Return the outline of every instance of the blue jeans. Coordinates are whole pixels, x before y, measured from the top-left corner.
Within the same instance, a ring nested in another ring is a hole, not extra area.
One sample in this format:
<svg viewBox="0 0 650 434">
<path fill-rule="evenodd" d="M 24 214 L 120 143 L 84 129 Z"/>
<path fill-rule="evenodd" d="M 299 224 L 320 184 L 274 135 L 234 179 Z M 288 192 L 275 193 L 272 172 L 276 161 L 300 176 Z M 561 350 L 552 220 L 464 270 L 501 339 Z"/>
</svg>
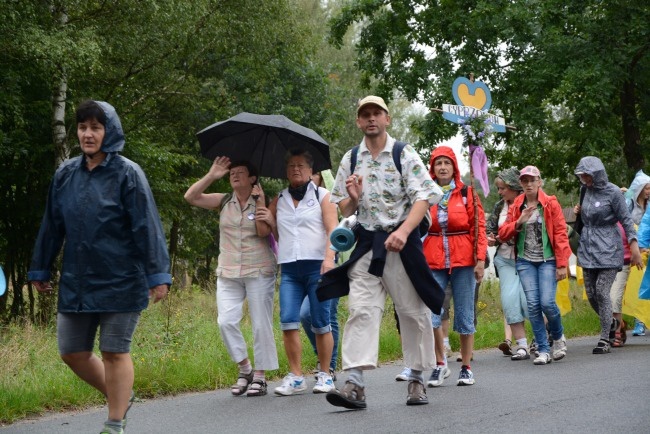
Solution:
<svg viewBox="0 0 650 434">
<path fill-rule="evenodd" d="M 532 262 L 519 258 L 516 261 L 516 267 L 527 300 L 528 314 L 536 342 L 540 353 L 550 353 L 550 348 L 543 316 L 546 316 L 550 335 L 553 340 L 559 340 L 563 334 L 563 329 L 560 311 L 555 301 L 557 285 L 556 276 L 556 260 L 541 262 Z"/>
<path fill-rule="evenodd" d="M 333 345 L 332 356 L 330 364 L 330 369 L 335 371 L 337 366 L 338 348 L 338 343 L 339 327 L 337 315 L 339 298 L 334 298 L 330 300 L 330 322 L 333 340 Z M 300 310 L 300 319 L 304 330 L 307 335 L 315 354 L 318 355 L 314 331 L 313 332 L 312 327 L 309 298 L 305 297 Z"/>
<path fill-rule="evenodd" d="M 318 260 L 300 260 L 294 262 L 281 264 L 281 280 L 279 290 L 281 330 L 298 330 L 300 326 L 300 311 L 304 298 L 308 296 L 310 307 L 310 312 L 312 320 L 312 331 L 317 334 L 325 334 L 331 332 L 330 319 L 330 301 L 319 302 L 316 293 L 318 282 L 320 278 L 320 269 L 322 261 Z"/>
<path fill-rule="evenodd" d="M 434 278 L 441 288 L 446 288 L 449 281 L 451 281 L 452 296 L 454 305 L 454 322 L 453 329 L 460 334 L 467 335 L 475 334 L 474 315 L 474 299 L 476 287 L 476 281 L 474 273 L 474 266 L 453 267 L 450 274 L 450 269 L 431 270 Z M 440 320 L 439 316 L 432 313 L 432 327 L 436 328 L 440 326 Z"/>
</svg>

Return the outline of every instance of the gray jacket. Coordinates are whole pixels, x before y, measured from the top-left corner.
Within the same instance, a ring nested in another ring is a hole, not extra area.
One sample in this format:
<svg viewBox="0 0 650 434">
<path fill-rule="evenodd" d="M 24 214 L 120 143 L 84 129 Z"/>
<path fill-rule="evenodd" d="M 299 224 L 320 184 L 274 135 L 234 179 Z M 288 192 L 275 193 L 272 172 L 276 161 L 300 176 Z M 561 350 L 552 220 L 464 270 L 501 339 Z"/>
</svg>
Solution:
<svg viewBox="0 0 650 434">
<path fill-rule="evenodd" d="M 617 225 L 617 221 L 622 224 L 629 242 L 638 238 L 623 195 L 618 186 L 609 182 L 604 166 L 598 157 L 589 156 L 581 159 L 575 170 L 575 174 L 583 173 L 589 175 L 593 178 L 593 185 L 587 188 L 581 207 L 581 215 L 584 226 L 581 234 L 577 257 L 579 265 L 584 268 L 621 268 L 624 263 L 624 252 L 620 233 Z"/>
</svg>

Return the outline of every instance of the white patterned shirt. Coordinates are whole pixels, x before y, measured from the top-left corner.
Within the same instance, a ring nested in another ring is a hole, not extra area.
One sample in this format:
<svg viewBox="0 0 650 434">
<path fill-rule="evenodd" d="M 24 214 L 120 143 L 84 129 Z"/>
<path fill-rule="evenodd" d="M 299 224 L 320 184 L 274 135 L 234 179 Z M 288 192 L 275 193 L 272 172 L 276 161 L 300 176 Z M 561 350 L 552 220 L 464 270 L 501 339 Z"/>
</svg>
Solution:
<svg viewBox="0 0 650 434">
<path fill-rule="evenodd" d="M 398 171 L 393 159 L 392 150 L 396 140 L 388 135 L 385 147 L 374 160 L 365 143 L 365 137 L 360 144 L 354 173 L 363 177 L 363 190 L 359 199 L 358 216 L 358 222 L 366 229 L 372 231 L 383 231 L 390 232 L 400 223 L 405 220 L 414 202 L 421 200 L 427 201 L 430 206 L 438 203 L 442 196 L 442 191 L 432 180 L 428 171 L 418 154 L 410 145 L 405 145 L 400 158 L 402 169 L 402 176 Z M 345 185 L 346 179 L 350 176 L 351 154 L 351 149 L 343 157 L 340 163 L 330 201 L 337 204 L 344 199 L 349 197 Z"/>
</svg>

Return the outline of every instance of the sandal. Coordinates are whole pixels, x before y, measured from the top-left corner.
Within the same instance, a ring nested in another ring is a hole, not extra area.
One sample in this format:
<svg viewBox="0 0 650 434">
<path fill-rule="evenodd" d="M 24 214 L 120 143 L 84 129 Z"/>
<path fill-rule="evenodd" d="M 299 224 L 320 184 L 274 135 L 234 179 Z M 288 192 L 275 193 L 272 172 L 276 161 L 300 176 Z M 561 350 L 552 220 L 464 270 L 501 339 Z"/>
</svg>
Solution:
<svg viewBox="0 0 650 434">
<path fill-rule="evenodd" d="M 504 356 L 511 356 L 513 355 L 511 347 L 512 343 L 510 339 L 506 339 L 498 345 L 498 349 L 502 351 Z"/>
<path fill-rule="evenodd" d="M 253 380 L 253 370 L 248 374 L 239 373 L 238 380 L 235 384 L 231 386 L 231 391 L 232 395 L 237 396 L 243 395 L 247 390 Z"/>
<path fill-rule="evenodd" d="M 530 355 L 526 347 L 524 346 L 518 346 L 514 354 L 512 354 L 511 359 L 511 360 L 515 361 L 520 360 L 526 360 L 530 359 Z"/>
<path fill-rule="evenodd" d="M 623 343 L 624 344 L 627 340 L 627 336 L 626 331 L 627 325 L 625 321 L 621 321 L 621 330 L 620 328 L 621 339 Z"/>
<path fill-rule="evenodd" d="M 610 342 L 606 340 L 602 339 L 597 343 L 597 345 L 592 351 L 593 354 L 605 354 L 610 352 Z"/>
<path fill-rule="evenodd" d="M 624 346 L 624 342 L 622 338 L 622 333 L 618 332 L 616 332 L 611 344 L 612 347 L 622 347 Z"/>
<path fill-rule="evenodd" d="M 247 391 L 247 396 L 251 397 L 252 396 L 263 396 L 267 394 L 267 383 L 263 380 L 257 379 L 252 382 L 249 387 Z"/>
</svg>

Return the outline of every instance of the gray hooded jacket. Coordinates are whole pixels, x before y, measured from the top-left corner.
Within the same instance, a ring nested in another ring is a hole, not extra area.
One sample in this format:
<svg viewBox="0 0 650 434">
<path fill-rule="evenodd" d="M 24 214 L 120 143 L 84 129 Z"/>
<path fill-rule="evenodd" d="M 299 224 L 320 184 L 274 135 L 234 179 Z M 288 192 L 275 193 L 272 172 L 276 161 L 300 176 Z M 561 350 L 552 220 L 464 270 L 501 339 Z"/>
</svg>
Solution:
<svg viewBox="0 0 650 434">
<path fill-rule="evenodd" d="M 125 144 L 121 123 L 113 107 L 105 102 L 97 102 L 106 114 L 105 136 L 101 148 L 107 155 L 104 161 L 89 172 L 83 155 L 64 161 L 57 170 L 51 183 L 45 212 L 35 246 L 28 278 L 31 281 L 50 281 L 51 267 L 65 241 L 61 274 L 59 283 L 58 312 L 134 312 L 143 310 L 148 305 L 148 289 L 161 284 L 171 284 L 170 266 L 165 236 L 151 190 L 142 169 L 135 163 L 119 155 Z"/>
<path fill-rule="evenodd" d="M 621 223 L 625 231 L 628 241 L 636 240 L 636 231 L 625 202 L 623 194 L 617 186 L 609 182 L 604 166 L 598 157 L 589 156 L 581 159 L 575 170 L 576 175 L 583 173 L 589 175 L 593 178 L 593 185 L 587 188 L 581 207 L 581 216 L 584 226 L 581 234 L 577 256 L 579 265 L 584 268 L 621 268 L 624 263 L 624 254 L 621 236 L 617 223 Z"/>
</svg>

